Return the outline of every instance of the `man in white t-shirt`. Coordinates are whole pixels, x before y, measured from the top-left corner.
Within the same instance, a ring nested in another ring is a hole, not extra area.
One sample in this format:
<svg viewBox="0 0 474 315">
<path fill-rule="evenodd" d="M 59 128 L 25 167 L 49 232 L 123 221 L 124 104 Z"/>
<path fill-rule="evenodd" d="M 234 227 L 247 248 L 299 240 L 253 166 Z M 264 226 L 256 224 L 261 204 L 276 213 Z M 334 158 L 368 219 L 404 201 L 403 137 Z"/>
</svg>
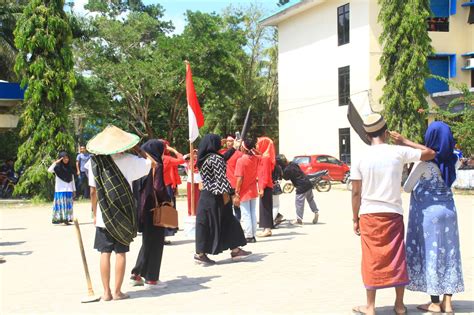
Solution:
<svg viewBox="0 0 474 315">
<path fill-rule="evenodd" d="M 91 200 L 94 217 L 94 223 L 96 226 L 96 233 L 94 246 L 101 254 L 100 266 L 102 282 L 104 287 L 104 294 L 101 298 L 106 301 L 124 299 L 130 297 L 120 291 L 124 276 L 126 264 L 126 254 L 129 250 L 129 246 L 122 244 L 112 237 L 106 228 L 98 201 L 96 183 L 92 169 L 91 159 L 84 165 L 87 170 L 90 189 Z M 113 160 L 131 187 L 133 181 L 148 175 L 151 168 L 152 162 L 149 158 L 145 159 L 134 155 L 123 153 L 119 153 L 111 156 Z M 116 253 L 115 276 L 115 286 L 113 293 L 110 288 L 110 259 L 112 250 Z"/>
<path fill-rule="evenodd" d="M 402 173 L 404 164 L 422 160 L 432 160 L 435 156 L 435 151 L 406 139 L 396 132 L 389 132 L 383 117 L 379 114 L 371 114 L 364 121 L 364 128 L 371 140 L 371 144 L 360 157 L 351 167 L 353 221 L 355 234 L 361 236 L 362 250 L 362 276 L 367 295 L 367 305 L 354 307 L 352 311 L 365 314 L 375 314 L 375 298 L 377 289 L 395 287 L 396 295 L 394 312 L 402 314 L 406 311 L 403 301 L 404 288 L 409 281 L 406 266 L 404 239 L 403 211 L 401 197 L 401 189 Z M 390 145 L 386 143 L 389 137 L 398 145 Z"/>
</svg>

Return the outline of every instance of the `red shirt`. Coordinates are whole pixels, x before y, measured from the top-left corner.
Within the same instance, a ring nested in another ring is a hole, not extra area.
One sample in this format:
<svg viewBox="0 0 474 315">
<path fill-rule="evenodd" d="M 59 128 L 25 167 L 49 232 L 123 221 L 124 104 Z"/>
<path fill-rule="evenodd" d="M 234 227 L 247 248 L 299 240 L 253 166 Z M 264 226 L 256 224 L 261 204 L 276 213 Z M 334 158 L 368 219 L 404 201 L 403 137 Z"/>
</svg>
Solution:
<svg viewBox="0 0 474 315">
<path fill-rule="evenodd" d="M 163 161 L 163 170 L 164 182 L 166 186 L 170 185 L 174 187 L 177 187 L 180 183 L 181 185 L 181 180 L 178 171 L 178 165 L 185 163 L 185 161 L 182 157 L 182 155 L 180 155 L 176 158 L 173 157 L 169 155 L 164 155 L 162 159 Z"/>
<path fill-rule="evenodd" d="M 263 191 L 266 188 L 273 188 L 272 171 L 273 173 L 271 157 L 264 156 L 259 158 L 261 159 L 260 160 L 258 166 L 258 185 L 259 189 Z"/>
<path fill-rule="evenodd" d="M 240 189 L 240 201 L 247 201 L 258 197 L 257 182 L 257 174 L 259 159 L 257 156 L 249 155 L 245 154 L 240 158 L 239 158 L 236 165 L 235 174 L 236 177 L 243 177 L 242 182 Z"/>
<path fill-rule="evenodd" d="M 238 159 L 243 156 L 243 152 L 239 151 L 236 151 L 227 161 L 226 174 L 229 181 L 231 185 L 231 187 L 235 189 L 237 180 L 235 176 L 235 170 Z"/>
</svg>

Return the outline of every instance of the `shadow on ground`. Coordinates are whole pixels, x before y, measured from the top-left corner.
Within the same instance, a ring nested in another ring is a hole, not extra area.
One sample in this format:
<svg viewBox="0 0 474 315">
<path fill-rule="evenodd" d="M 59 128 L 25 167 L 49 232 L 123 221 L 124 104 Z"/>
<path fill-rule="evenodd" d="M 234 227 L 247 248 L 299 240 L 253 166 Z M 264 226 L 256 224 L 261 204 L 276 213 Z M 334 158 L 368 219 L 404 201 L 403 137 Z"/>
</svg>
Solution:
<svg viewBox="0 0 474 315">
<path fill-rule="evenodd" d="M 17 252 L 0 252 L 0 256 L 9 256 L 14 255 L 23 256 L 30 255 L 34 252 L 32 251 L 19 251 Z"/>
<path fill-rule="evenodd" d="M 27 241 L 17 241 L 15 242 L 0 242 L 0 246 L 8 246 L 19 245 L 24 243 Z"/>
<path fill-rule="evenodd" d="M 468 301 L 463 300 L 459 301 L 453 301 L 453 306 L 456 314 L 469 314 L 474 312 L 474 301 Z M 394 309 L 393 311 L 393 306 L 385 306 L 383 307 L 376 307 L 376 311 L 378 315 L 391 315 L 395 314 Z M 410 304 L 406 306 L 408 310 L 408 314 L 429 314 L 431 313 L 423 312 L 417 309 L 418 304 Z M 436 313 L 439 314 L 454 314 L 452 313 Z"/>
<path fill-rule="evenodd" d="M 210 288 L 203 285 L 203 284 L 208 282 L 215 278 L 219 278 L 221 276 L 192 277 L 190 278 L 186 276 L 181 276 L 177 278 L 179 279 L 171 280 L 166 282 L 167 286 L 166 288 L 156 289 L 146 289 L 140 290 L 133 292 L 127 292 L 133 298 L 140 298 L 157 297 L 166 295 L 170 294 L 192 292 L 205 289 L 209 289 Z"/>
</svg>

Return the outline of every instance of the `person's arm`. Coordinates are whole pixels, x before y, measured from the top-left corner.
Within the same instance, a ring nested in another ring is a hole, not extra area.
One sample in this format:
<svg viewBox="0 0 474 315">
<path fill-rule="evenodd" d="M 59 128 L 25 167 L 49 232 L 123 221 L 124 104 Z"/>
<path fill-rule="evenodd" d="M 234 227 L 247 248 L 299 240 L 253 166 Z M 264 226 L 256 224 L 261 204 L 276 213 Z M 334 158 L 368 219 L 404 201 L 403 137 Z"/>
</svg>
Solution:
<svg viewBox="0 0 474 315">
<path fill-rule="evenodd" d="M 76 170 L 78 177 L 80 174 L 80 164 L 79 160 L 76 160 Z"/>
<path fill-rule="evenodd" d="M 53 162 L 49 168 L 48 167 L 48 172 L 50 173 L 54 173 L 54 169 L 58 162 L 59 163 L 61 162 L 63 158 L 61 158 Z"/>
<path fill-rule="evenodd" d="M 434 159 L 436 155 L 435 151 L 423 145 L 413 142 L 410 140 L 405 138 L 401 135 L 398 133 L 394 131 L 390 131 L 390 137 L 394 140 L 395 144 L 411 147 L 412 148 L 421 150 L 421 155 L 420 160 L 423 161 L 429 161 Z"/>
<path fill-rule="evenodd" d="M 427 167 L 427 164 L 422 162 L 418 162 L 413 168 L 405 183 L 403 187 L 404 191 L 408 193 L 412 191 L 422 175 L 423 175 Z"/>
<path fill-rule="evenodd" d="M 353 180 L 352 183 L 352 197 L 353 225 L 353 229 L 355 234 L 360 236 L 359 217 L 359 212 L 361 204 L 361 195 L 362 181 L 360 180 Z"/>
<path fill-rule="evenodd" d="M 242 183 L 243 177 L 239 176 L 236 176 L 236 185 L 234 197 L 233 202 L 236 207 L 239 207 L 240 205 L 240 191 Z"/>
<path fill-rule="evenodd" d="M 94 187 L 90 186 L 90 192 L 91 206 L 92 208 L 94 225 L 96 225 L 96 220 L 97 204 L 98 200 L 96 187 Z"/>
</svg>

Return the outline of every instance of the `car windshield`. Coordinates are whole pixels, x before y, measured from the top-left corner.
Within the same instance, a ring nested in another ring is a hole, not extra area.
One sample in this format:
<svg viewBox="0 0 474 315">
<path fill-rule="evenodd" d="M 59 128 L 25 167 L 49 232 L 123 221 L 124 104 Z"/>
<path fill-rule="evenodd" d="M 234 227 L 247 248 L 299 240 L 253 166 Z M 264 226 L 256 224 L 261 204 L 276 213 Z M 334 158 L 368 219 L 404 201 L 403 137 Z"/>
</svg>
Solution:
<svg viewBox="0 0 474 315">
<path fill-rule="evenodd" d="M 293 162 L 299 165 L 302 164 L 309 164 L 310 162 L 310 157 L 308 156 L 298 156 L 300 157 L 295 157 L 293 160 Z"/>
<path fill-rule="evenodd" d="M 327 157 L 328 163 L 336 164 L 338 165 L 342 163 L 337 159 L 333 157 L 329 157 L 329 156 Z"/>
</svg>

